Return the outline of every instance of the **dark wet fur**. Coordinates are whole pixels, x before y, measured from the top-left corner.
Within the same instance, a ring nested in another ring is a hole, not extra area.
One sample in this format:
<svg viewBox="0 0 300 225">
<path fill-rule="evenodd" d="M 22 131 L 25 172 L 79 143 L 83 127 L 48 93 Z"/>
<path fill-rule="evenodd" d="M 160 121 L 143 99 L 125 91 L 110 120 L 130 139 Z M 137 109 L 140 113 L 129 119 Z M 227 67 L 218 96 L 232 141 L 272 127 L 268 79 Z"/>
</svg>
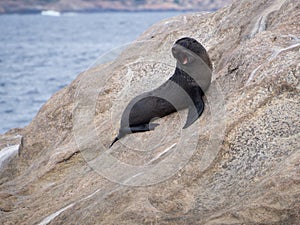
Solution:
<svg viewBox="0 0 300 225">
<path fill-rule="evenodd" d="M 196 81 L 179 67 L 177 62 L 177 66 L 173 75 L 166 82 L 156 89 L 138 96 L 131 101 L 123 112 L 119 133 L 110 146 L 111 147 L 114 143 L 127 134 L 152 130 L 159 124 L 151 123 L 152 119 L 164 117 L 178 110 L 169 102 L 163 98 L 153 96 L 157 90 L 164 90 L 171 81 L 177 84 L 189 95 L 193 102 L 193 106 L 187 103 L 181 104 L 179 109 L 190 108 L 187 121 L 183 128 L 187 128 L 196 120 L 200 117 L 204 109 L 204 103 L 202 97 L 204 93 L 199 85 L 195 82 Z M 190 38 L 183 38 L 176 41 L 174 45 L 179 45 L 191 51 L 201 57 L 201 58 L 211 69 L 212 66 L 207 53 L 204 47 L 194 39 Z M 172 48 L 173 56 L 179 61 L 183 61 L 186 56 L 184 52 Z M 146 96 L 139 100 L 134 103 L 135 99 L 137 99 L 141 96 Z M 192 110 L 190 109 L 195 107 L 196 112 Z M 128 110 L 130 111 L 128 116 Z M 127 122 L 127 118 L 129 118 Z"/>
</svg>

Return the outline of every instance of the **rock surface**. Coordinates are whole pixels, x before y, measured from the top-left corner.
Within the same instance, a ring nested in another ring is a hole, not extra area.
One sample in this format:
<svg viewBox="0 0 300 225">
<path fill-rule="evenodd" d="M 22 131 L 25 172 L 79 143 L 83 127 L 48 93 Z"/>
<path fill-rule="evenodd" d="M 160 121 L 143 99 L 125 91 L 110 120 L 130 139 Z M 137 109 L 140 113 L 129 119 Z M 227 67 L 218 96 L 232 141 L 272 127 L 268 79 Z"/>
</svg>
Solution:
<svg viewBox="0 0 300 225">
<path fill-rule="evenodd" d="M 1 137 L 1 147 L 18 144 L 13 137 L 23 135 L 19 156 L 14 157 L 1 168 L 0 181 L 0 224 L 7 224 L 298 224 L 300 220 L 300 153 L 299 149 L 300 111 L 299 99 L 300 55 L 300 2 L 293 0 L 271 0 L 257 1 L 235 1 L 232 5 L 214 13 L 199 13 L 183 15 L 160 22 L 141 35 L 138 41 L 129 46 L 113 61 L 95 65 L 81 75 L 67 87 L 55 94 L 41 109 L 30 125 L 21 130 L 13 130 Z M 108 151 L 107 147 L 117 132 L 121 112 L 131 98 L 137 94 L 157 86 L 169 77 L 175 64 L 170 51 L 173 42 L 182 36 L 191 36 L 200 41 L 207 49 L 214 65 L 213 81 L 205 99 L 207 107 L 198 122 L 186 130 L 181 129 L 186 117 L 185 111 L 158 120 L 160 124 L 154 131 L 142 134 L 129 135 Z M 101 61 L 109 58 L 112 54 L 98 60 Z"/>
</svg>

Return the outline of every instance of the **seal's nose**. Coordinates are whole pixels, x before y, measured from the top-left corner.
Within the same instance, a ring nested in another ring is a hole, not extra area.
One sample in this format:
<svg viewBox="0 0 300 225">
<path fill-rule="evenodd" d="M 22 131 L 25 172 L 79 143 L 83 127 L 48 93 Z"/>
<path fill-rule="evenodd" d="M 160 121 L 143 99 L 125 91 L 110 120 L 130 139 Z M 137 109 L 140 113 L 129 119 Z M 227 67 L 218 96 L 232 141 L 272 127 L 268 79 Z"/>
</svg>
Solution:
<svg viewBox="0 0 300 225">
<path fill-rule="evenodd" d="M 177 44 L 174 44 L 172 48 L 172 53 L 174 58 L 178 60 L 182 65 L 185 65 L 189 63 L 188 59 L 188 55 L 184 52 L 184 47 L 181 46 Z"/>
<path fill-rule="evenodd" d="M 183 48 L 183 47 L 177 44 L 174 44 L 171 50 L 174 58 L 178 59 L 178 56 L 179 58 L 182 52 Z"/>
<path fill-rule="evenodd" d="M 171 50 L 172 50 L 172 53 L 175 58 L 176 58 L 176 56 L 178 52 L 178 50 L 177 50 L 175 45 L 174 45 Z"/>
</svg>

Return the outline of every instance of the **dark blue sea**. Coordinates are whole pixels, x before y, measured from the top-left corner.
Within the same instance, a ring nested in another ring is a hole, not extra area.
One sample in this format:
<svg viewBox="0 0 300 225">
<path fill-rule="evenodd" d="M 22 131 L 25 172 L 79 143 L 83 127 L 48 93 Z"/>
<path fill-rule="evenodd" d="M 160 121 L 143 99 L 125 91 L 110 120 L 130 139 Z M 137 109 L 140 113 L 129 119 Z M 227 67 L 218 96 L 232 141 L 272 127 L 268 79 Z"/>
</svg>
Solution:
<svg viewBox="0 0 300 225">
<path fill-rule="evenodd" d="M 122 12 L 109 12 L 105 13 L 77 14 L 63 14 L 57 17 L 52 16 L 32 15 L 0 15 L 0 22 L 0 133 L 3 133 L 12 128 L 20 128 L 25 126 L 31 121 L 38 111 L 41 106 L 50 98 L 52 94 L 69 84 L 78 74 L 92 65 L 99 56 L 115 47 L 128 43 L 134 40 L 149 27 L 160 20 L 180 14 L 180 12 L 140 12 L 136 13 Z"/>
</svg>

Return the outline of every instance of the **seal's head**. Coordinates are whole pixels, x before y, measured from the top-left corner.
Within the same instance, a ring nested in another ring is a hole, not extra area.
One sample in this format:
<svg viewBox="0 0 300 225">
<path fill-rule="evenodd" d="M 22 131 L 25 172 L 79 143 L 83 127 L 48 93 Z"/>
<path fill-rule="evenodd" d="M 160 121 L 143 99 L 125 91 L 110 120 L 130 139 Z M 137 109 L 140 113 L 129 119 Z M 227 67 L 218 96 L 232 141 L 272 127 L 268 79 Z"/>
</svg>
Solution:
<svg viewBox="0 0 300 225">
<path fill-rule="evenodd" d="M 172 48 L 172 53 L 174 57 L 177 61 L 175 74 L 181 74 L 181 76 L 186 76 L 187 81 L 189 78 L 187 77 L 192 77 L 199 87 L 200 86 L 203 92 L 207 92 L 206 91 L 210 85 L 212 76 L 212 64 L 206 50 L 199 42 L 192 38 L 188 37 L 185 37 L 180 39 L 175 42 Z M 193 85 L 190 81 L 190 85 Z"/>
<path fill-rule="evenodd" d="M 172 53 L 174 57 L 175 58 L 176 58 L 178 63 L 182 65 L 187 65 L 193 63 L 197 58 L 203 60 L 204 63 L 208 65 L 210 69 L 212 69 L 212 65 L 206 50 L 199 42 L 192 38 L 188 37 L 184 37 L 176 41 L 172 48 Z"/>
</svg>

